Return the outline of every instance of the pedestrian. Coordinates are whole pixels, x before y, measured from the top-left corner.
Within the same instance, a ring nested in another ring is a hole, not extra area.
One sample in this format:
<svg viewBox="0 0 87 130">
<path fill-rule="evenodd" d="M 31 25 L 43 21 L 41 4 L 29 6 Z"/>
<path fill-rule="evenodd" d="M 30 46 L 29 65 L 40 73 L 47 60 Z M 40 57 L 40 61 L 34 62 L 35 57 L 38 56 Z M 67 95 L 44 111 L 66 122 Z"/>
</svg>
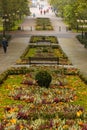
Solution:
<svg viewBox="0 0 87 130">
<path fill-rule="evenodd" d="M 2 46 L 5 54 L 7 51 L 8 41 L 7 40 L 4 36 L 2 40 Z"/>
<path fill-rule="evenodd" d="M 33 13 L 33 17 L 35 17 L 35 13 Z"/>
<path fill-rule="evenodd" d="M 40 14 L 42 15 L 42 10 L 40 10 Z"/>
<path fill-rule="evenodd" d="M 44 9 L 44 16 L 46 12 Z"/>
<path fill-rule="evenodd" d="M 32 31 L 32 25 L 30 28 L 30 31 Z"/>
<path fill-rule="evenodd" d="M 59 26 L 59 31 L 61 31 L 61 26 Z"/>
</svg>

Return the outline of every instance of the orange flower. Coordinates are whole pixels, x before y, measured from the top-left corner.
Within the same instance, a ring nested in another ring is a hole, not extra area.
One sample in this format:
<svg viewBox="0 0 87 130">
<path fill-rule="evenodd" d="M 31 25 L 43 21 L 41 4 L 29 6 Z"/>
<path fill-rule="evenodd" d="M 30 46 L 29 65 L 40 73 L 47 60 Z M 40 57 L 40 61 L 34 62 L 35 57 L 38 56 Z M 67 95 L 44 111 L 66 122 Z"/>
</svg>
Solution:
<svg viewBox="0 0 87 130">
<path fill-rule="evenodd" d="M 13 113 L 15 110 L 15 108 L 10 108 L 9 113 Z"/>
<path fill-rule="evenodd" d="M 20 125 L 20 130 L 23 130 L 24 126 L 23 128 L 23 125 Z"/>
<path fill-rule="evenodd" d="M 78 100 L 76 99 L 78 98 L 75 94 L 74 99 L 74 100 Z"/>
<path fill-rule="evenodd" d="M 83 122 L 81 121 L 79 122 L 78 123 L 79 126 L 83 126 Z"/>
</svg>

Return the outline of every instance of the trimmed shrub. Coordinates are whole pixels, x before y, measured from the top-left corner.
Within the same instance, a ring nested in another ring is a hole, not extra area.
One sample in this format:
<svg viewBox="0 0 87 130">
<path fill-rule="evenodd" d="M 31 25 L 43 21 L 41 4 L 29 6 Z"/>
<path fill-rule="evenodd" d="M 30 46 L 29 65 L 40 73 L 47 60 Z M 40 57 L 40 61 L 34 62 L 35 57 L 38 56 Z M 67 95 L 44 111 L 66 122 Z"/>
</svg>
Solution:
<svg viewBox="0 0 87 130">
<path fill-rule="evenodd" d="M 37 82 L 39 86 L 48 88 L 51 82 L 52 78 L 52 76 L 46 71 L 42 71 L 44 70 L 40 71 L 36 74 L 35 79 Z"/>
</svg>

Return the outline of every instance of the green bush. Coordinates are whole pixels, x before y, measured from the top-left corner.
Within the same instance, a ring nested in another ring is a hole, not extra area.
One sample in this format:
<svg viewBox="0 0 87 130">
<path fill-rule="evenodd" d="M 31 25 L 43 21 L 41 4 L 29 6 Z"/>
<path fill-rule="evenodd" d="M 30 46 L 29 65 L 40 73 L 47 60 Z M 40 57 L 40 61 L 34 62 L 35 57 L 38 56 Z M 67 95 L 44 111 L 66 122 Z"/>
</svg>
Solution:
<svg viewBox="0 0 87 130">
<path fill-rule="evenodd" d="M 41 70 L 43 71 L 40 71 L 36 74 L 35 79 L 37 82 L 39 86 L 48 88 L 51 82 L 52 78 L 52 77 L 47 71 Z"/>
<path fill-rule="evenodd" d="M 85 48 L 87 45 L 87 39 L 84 35 L 82 39 L 82 35 L 77 35 L 76 37 L 80 42 L 80 43 L 84 45 Z"/>
</svg>

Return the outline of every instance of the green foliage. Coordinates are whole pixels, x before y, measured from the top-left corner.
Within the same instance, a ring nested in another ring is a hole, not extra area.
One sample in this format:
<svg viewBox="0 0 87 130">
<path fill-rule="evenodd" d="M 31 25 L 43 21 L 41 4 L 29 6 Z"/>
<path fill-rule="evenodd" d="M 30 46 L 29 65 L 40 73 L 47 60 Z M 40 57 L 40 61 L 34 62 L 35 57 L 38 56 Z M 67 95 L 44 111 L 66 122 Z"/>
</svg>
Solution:
<svg viewBox="0 0 87 130">
<path fill-rule="evenodd" d="M 48 88 L 50 83 L 51 83 L 52 78 L 50 74 L 46 71 L 42 70 L 43 71 L 40 71 L 36 74 L 35 79 L 37 82 L 39 86 Z"/>
<path fill-rule="evenodd" d="M 29 5 L 27 4 L 29 4 L 28 0 L 16 0 L 15 1 L 13 0 L 8 1 L 10 0 L 4 0 L 6 1 L 1 0 L 0 3 L 0 13 L 1 19 L 5 14 L 8 20 L 9 21 L 5 23 L 6 27 L 6 30 L 10 30 L 15 26 L 16 22 L 17 21 L 18 21 L 23 18 L 24 18 L 25 15 L 29 15 L 30 14 Z"/>
<path fill-rule="evenodd" d="M 80 43 L 84 45 L 84 47 L 87 47 L 87 39 L 84 35 L 83 37 L 83 39 L 81 35 L 78 35 L 76 36 L 77 38 L 80 42 Z"/>
<path fill-rule="evenodd" d="M 87 1 L 85 0 L 72 0 L 74 1 L 70 0 L 65 1 L 67 0 L 49 0 L 49 1 L 52 6 L 54 10 L 55 8 L 56 12 L 54 13 L 59 14 L 60 14 L 60 16 L 64 18 L 64 19 L 72 28 L 76 28 L 77 23 L 77 19 L 84 19 L 82 20 L 87 19 L 87 12 L 86 14 L 87 10 Z"/>
<path fill-rule="evenodd" d="M 25 55 L 24 54 L 25 58 L 32 57 L 34 56 L 36 52 L 36 48 L 29 48 L 29 49 Z"/>
</svg>

